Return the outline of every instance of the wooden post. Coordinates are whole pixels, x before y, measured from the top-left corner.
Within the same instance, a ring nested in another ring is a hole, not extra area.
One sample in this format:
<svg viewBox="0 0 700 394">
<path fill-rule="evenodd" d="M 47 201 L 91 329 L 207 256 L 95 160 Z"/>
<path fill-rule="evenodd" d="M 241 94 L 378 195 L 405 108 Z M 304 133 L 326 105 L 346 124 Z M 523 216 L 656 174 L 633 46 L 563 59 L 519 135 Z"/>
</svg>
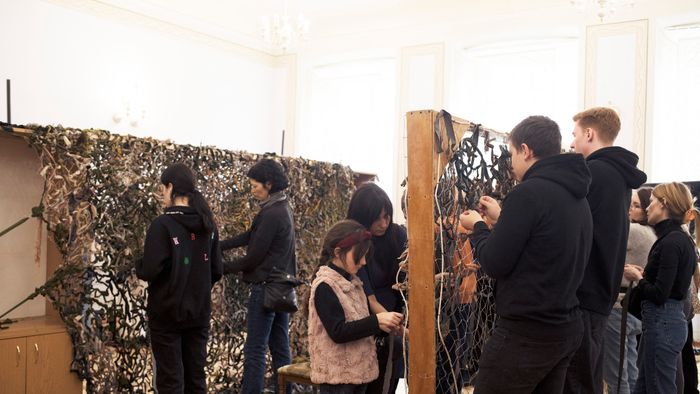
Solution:
<svg viewBox="0 0 700 394">
<path fill-rule="evenodd" d="M 434 215 L 435 203 L 434 194 L 437 183 L 456 147 L 450 147 L 445 127 L 440 128 L 440 146 L 436 145 L 433 126 L 438 112 L 430 110 L 407 112 L 408 193 L 407 197 L 409 252 L 409 378 L 409 390 L 414 393 L 425 394 L 435 393 L 436 383 L 436 344 L 435 287 L 435 231 L 436 225 Z M 452 123 L 456 142 L 460 141 L 472 123 L 454 117 Z"/>
<path fill-rule="evenodd" d="M 433 161 L 435 153 L 432 126 L 437 113 L 433 111 L 417 111 L 407 113 L 408 194 L 407 199 L 409 246 L 409 322 L 410 326 L 409 337 L 409 389 L 411 393 L 427 394 L 435 392 L 436 370 L 434 271 L 434 186 L 436 182 Z"/>
</svg>

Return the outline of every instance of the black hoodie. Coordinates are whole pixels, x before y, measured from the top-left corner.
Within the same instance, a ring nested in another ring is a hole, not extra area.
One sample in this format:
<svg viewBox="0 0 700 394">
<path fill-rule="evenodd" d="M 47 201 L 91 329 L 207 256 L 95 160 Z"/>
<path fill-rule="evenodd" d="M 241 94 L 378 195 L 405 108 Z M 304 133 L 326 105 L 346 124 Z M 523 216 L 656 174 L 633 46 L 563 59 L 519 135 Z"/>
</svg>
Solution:
<svg viewBox="0 0 700 394">
<path fill-rule="evenodd" d="M 136 272 L 138 277 L 149 282 L 147 311 L 150 327 L 181 328 L 208 325 L 211 311 L 211 289 L 213 284 L 221 278 L 223 269 L 218 236 L 218 232 L 205 233 L 203 222 L 196 210 L 190 207 L 174 206 L 166 209 L 164 214 L 156 218 L 151 224 L 147 232 L 144 250 L 144 258 L 136 262 Z"/>
<path fill-rule="evenodd" d="M 514 322 L 528 325 L 542 335 L 547 335 L 546 328 L 571 326 L 579 321 L 580 315 L 576 293 L 581 281 L 592 242 L 592 220 L 586 197 L 591 177 L 581 154 L 561 154 L 537 160 L 523 176 L 523 181 L 505 197 L 498 222 L 491 232 L 484 222 L 478 222 L 471 237 L 478 262 L 485 273 L 496 280 L 495 291 L 496 311 L 503 323 Z"/>
<path fill-rule="evenodd" d="M 577 294 L 581 304 L 581 308 L 608 316 L 617 298 L 625 261 L 627 242 L 629 234 L 629 207 L 631 199 L 631 189 L 640 187 L 646 180 L 646 174 L 636 167 L 638 160 L 637 155 L 621 147 L 607 147 L 598 150 L 589 155 L 586 160 L 592 176 L 592 181 L 587 198 L 593 219 L 594 233 L 591 253 L 582 282 Z"/>
</svg>

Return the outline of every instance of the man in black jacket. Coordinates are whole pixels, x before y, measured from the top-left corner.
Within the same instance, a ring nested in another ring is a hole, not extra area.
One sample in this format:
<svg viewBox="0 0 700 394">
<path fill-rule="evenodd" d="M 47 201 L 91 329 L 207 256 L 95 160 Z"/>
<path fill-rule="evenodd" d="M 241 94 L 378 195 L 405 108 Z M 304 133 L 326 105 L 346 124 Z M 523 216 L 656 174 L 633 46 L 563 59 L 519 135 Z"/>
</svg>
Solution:
<svg viewBox="0 0 700 394">
<path fill-rule="evenodd" d="M 629 231 L 628 211 L 631 199 L 631 189 L 640 187 L 646 180 L 646 174 L 636 168 L 638 156 L 624 148 L 612 146 L 620 130 L 620 120 L 616 112 L 609 108 L 598 107 L 586 110 L 572 117 L 575 123 L 571 148 L 585 157 L 592 176 L 592 180 L 587 199 L 592 213 L 594 232 L 591 253 L 581 285 L 577 293 L 581 306 L 584 324 L 584 335 L 581 346 L 572 360 L 567 375 L 564 393 L 603 394 L 603 342 L 608 316 L 618 295 L 623 270 Z"/>
<path fill-rule="evenodd" d="M 561 135 L 557 124 L 547 117 L 531 116 L 519 123 L 512 131 L 509 143 L 514 177 L 521 182 L 504 198 L 502 211 L 494 199 L 484 196 L 480 200 L 483 213 L 495 226 L 490 230 L 477 211 L 468 211 L 460 216 L 461 225 L 474 232 L 470 235 L 475 255 L 484 272 L 496 280 L 495 293 L 497 324 L 481 355 L 474 393 L 502 393 L 561 392 L 568 365 L 582 338 L 583 329 L 576 292 L 582 279 L 592 240 L 592 221 L 586 197 L 590 180 L 590 174 L 582 156 L 577 154 L 561 154 Z"/>
</svg>

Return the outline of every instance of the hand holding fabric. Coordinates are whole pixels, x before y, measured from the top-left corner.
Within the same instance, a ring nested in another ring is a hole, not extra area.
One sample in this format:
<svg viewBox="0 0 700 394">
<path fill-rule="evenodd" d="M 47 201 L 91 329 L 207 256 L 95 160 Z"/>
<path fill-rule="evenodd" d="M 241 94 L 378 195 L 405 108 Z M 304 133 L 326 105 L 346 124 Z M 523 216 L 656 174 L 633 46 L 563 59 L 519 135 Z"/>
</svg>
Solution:
<svg viewBox="0 0 700 394">
<path fill-rule="evenodd" d="M 470 231 L 474 230 L 474 226 L 477 222 L 484 221 L 480 214 L 476 211 L 472 210 L 468 210 L 461 214 L 460 215 L 460 224 L 466 229 Z"/>
<path fill-rule="evenodd" d="M 495 224 L 498 220 L 501 212 L 501 208 L 497 200 L 489 196 L 482 196 L 479 200 L 480 206 L 479 210 L 482 215 L 486 217 L 491 224 Z"/>
</svg>

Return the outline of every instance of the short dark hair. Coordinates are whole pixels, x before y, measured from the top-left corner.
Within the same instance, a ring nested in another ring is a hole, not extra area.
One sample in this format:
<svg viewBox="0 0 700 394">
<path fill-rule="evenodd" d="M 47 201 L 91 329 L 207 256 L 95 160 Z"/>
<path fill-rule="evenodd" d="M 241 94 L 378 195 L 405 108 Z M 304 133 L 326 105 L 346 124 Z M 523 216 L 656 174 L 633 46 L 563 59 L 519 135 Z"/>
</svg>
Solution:
<svg viewBox="0 0 700 394">
<path fill-rule="evenodd" d="M 562 137 L 557 123 L 545 116 L 530 116 L 521 121 L 511 132 L 509 136 L 509 140 L 515 149 L 519 152 L 522 143 L 527 145 L 537 159 L 541 159 L 561 153 L 561 143 Z"/>
<path fill-rule="evenodd" d="M 248 177 L 258 182 L 265 184 L 269 182 L 271 184 L 270 193 L 274 193 L 278 191 L 286 189 L 289 185 L 289 181 L 284 168 L 281 164 L 274 160 L 270 159 L 262 159 L 250 168 L 247 174 Z"/>
</svg>

